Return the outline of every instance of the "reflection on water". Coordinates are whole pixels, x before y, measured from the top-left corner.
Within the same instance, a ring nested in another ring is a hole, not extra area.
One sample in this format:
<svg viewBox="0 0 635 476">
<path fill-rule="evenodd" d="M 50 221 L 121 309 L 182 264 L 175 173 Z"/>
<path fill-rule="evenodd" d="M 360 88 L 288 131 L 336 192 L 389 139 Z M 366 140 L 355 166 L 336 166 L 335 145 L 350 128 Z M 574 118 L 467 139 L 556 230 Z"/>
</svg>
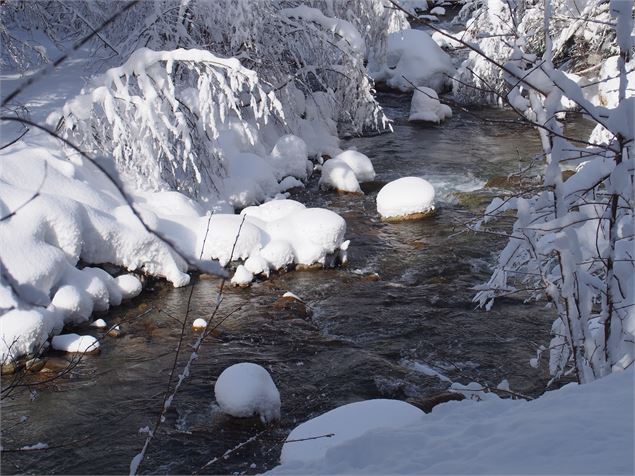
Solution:
<svg viewBox="0 0 635 476">
<path fill-rule="evenodd" d="M 545 372 L 527 366 L 537 344 L 547 341 L 551 315 L 542 303 L 528 305 L 513 299 L 501 300 L 489 314 L 473 307 L 471 287 L 486 280 L 494 254 L 504 244 L 491 236 L 457 233 L 476 210 L 461 204 L 450 192 L 479 190 L 488 178 L 518 170 L 518 157 L 528 158 L 540 149 L 535 131 L 516 126 L 485 123 L 461 112 L 440 127 L 407 124 L 409 97 L 385 95 L 380 98 L 395 121 L 395 134 L 346 141 L 343 147 L 354 147 L 372 157 L 379 183 L 409 175 L 424 176 L 437 187 L 437 214 L 421 222 L 381 223 L 374 208 L 378 186 L 370 186 L 364 197 L 317 192 L 317 177 L 296 198 L 310 205 L 331 208 L 346 218 L 351 245 L 349 266 L 339 269 L 282 273 L 246 289 L 227 289 L 219 318 L 229 315 L 217 335 L 206 341 L 150 450 L 142 471 L 156 473 L 260 473 L 276 463 L 284 437 L 295 425 L 321 412 L 349 402 L 377 397 L 402 399 L 439 393 L 446 385 L 403 364 L 405 360 L 426 362 L 461 382 L 469 378 L 496 384 L 504 377 L 520 392 L 537 395 L 545 385 Z M 147 304 L 155 310 L 124 325 L 124 337 L 104 340 L 101 356 L 85 358 L 69 377 L 37 387 L 37 398 L 31 402 L 27 391 L 2 405 L 3 447 L 14 448 L 41 441 L 53 445 L 72 443 L 66 447 L 40 452 L 2 454 L 3 473 L 126 473 L 132 457 L 140 450 L 145 436 L 137 431 L 157 420 L 180 329 L 174 318 L 182 319 L 189 291 L 159 283 L 135 300 L 105 315 L 110 322 L 137 317 Z M 241 360 L 259 363 L 270 371 L 281 392 L 283 420 L 267 429 L 257 420 L 237 420 L 223 416 L 214 404 L 213 383 L 223 369 Z M 190 319 L 210 317 L 219 283 L 215 279 L 195 282 Z M 311 308 L 311 317 L 304 318 L 281 312 L 271 304 L 288 290 L 302 297 Z M 202 465 L 265 429 L 259 438 L 201 471 Z M 485 110 L 477 114 L 492 119 L 511 119 L 501 111 Z M 188 329 L 186 342 L 194 342 L 195 334 Z M 7 430 L 25 415 L 29 420 Z"/>
</svg>

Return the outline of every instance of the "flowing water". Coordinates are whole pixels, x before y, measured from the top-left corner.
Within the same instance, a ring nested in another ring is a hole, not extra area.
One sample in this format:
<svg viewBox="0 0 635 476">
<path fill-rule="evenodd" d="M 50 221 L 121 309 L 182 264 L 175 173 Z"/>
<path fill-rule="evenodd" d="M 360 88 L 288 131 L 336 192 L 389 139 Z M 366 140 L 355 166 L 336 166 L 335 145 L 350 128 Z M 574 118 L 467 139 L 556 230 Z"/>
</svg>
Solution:
<svg viewBox="0 0 635 476">
<path fill-rule="evenodd" d="M 441 126 L 408 124 L 408 97 L 386 94 L 379 97 L 389 116 L 395 118 L 394 134 L 344 141 L 343 147 L 355 147 L 372 158 L 379 181 L 385 182 L 411 174 L 429 179 L 437 190 L 437 214 L 417 222 L 387 223 L 380 221 L 374 205 L 379 183 L 368 187 L 365 196 L 318 192 L 316 177 L 303 192 L 292 196 L 308 205 L 330 208 L 346 218 L 351 245 L 349 264 L 343 268 L 282 273 L 244 289 L 226 288 L 218 320 L 229 314 L 216 335 L 206 341 L 151 446 L 141 470 L 148 473 L 260 473 L 276 464 L 285 435 L 297 424 L 334 407 L 361 399 L 382 398 L 404 399 L 434 395 L 446 389 L 447 384 L 413 370 L 408 362 L 423 362 L 466 384 L 471 379 L 496 385 L 505 377 L 516 391 L 536 395 L 545 389 L 546 374 L 527 365 L 538 344 L 547 342 L 552 315 L 543 303 L 524 304 L 521 298 L 500 299 L 489 313 L 475 308 L 471 287 L 485 281 L 496 252 L 505 244 L 495 236 L 458 233 L 496 191 L 482 188 L 488 178 L 517 171 L 519 157 L 527 159 L 540 149 L 535 130 L 482 120 L 512 120 L 510 115 L 493 109 L 458 114 Z M 40 383 L 2 403 L 2 447 L 9 449 L 41 442 L 60 447 L 42 451 L 2 453 L 2 473 L 128 473 L 130 460 L 141 449 L 146 435 L 138 429 L 153 425 L 158 417 L 181 328 L 174 318 L 183 319 L 191 287 L 176 289 L 162 283 L 151 283 L 141 296 L 103 316 L 109 323 L 124 321 L 125 336 L 103 340 L 101 356 L 86 356 L 70 373 L 49 383 Z M 267 427 L 255 419 L 239 420 L 223 416 L 215 406 L 213 388 L 216 378 L 225 367 L 241 361 L 257 362 L 270 370 L 282 397 L 282 421 Z M 209 316 L 216 302 L 219 280 L 198 278 L 194 283 L 189 320 Z M 299 295 L 310 306 L 310 317 L 281 311 L 272 305 L 287 290 Z M 189 345 L 197 336 L 188 327 L 184 342 Z M 224 452 L 248 440 L 240 449 L 223 458 Z M 189 356 L 190 348 L 186 347 L 179 365 Z M 216 456 L 220 460 L 202 468 Z M 87 327 L 80 332 L 99 333 Z"/>
</svg>

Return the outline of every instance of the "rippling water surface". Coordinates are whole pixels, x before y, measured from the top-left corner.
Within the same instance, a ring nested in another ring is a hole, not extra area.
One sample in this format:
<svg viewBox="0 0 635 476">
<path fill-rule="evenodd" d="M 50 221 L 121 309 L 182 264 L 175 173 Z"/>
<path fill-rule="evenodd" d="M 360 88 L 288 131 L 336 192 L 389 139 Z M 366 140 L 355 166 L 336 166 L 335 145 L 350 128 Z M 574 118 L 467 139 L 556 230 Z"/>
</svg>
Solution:
<svg viewBox="0 0 635 476">
<path fill-rule="evenodd" d="M 526 128 L 485 122 L 471 114 L 459 113 L 442 126 L 407 124 L 409 97 L 386 94 L 379 98 L 395 121 L 394 134 L 345 141 L 342 147 L 355 147 L 372 158 L 379 183 L 410 175 L 426 177 L 438 191 L 437 214 L 418 222 L 382 223 L 376 214 L 375 201 L 378 185 L 368 187 L 365 196 L 318 193 L 316 177 L 305 191 L 293 197 L 311 206 L 328 207 L 346 218 L 351 243 L 349 264 L 344 268 L 279 274 L 248 289 L 227 289 L 219 317 L 231 314 L 221 325 L 219 334 L 205 343 L 150 449 L 142 473 L 260 473 L 276 464 L 284 436 L 297 424 L 336 406 L 363 399 L 378 398 L 403 399 L 433 395 L 445 389 L 444 383 L 411 370 L 406 362 L 424 362 L 467 384 L 468 378 L 495 384 L 507 377 L 513 389 L 530 394 L 540 393 L 546 381 L 544 371 L 528 367 L 537 344 L 546 342 L 552 316 L 543 303 L 525 304 L 519 299 L 500 300 L 489 313 L 474 308 L 471 287 L 488 279 L 488 266 L 504 243 L 491 236 L 460 233 L 462 226 L 495 191 L 481 189 L 488 178 L 518 170 L 518 157 L 527 158 L 539 150 L 536 132 Z M 167 314 L 182 319 L 191 288 L 176 289 L 156 282 L 137 299 L 104 315 L 110 323 L 126 319 L 124 337 L 105 339 L 100 356 L 86 357 L 67 377 L 32 387 L 37 393 L 22 392 L 2 405 L 3 447 L 14 448 L 39 442 L 67 446 L 46 451 L 2 454 L 2 473 L 128 473 L 130 459 L 141 449 L 145 435 L 137 431 L 156 422 L 181 326 Z M 257 362 L 269 369 L 281 392 L 283 419 L 277 424 L 266 428 L 255 420 L 235 420 L 218 413 L 212 393 L 215 379 L 225 367 L 241 361 Z M 215 303 L 219 281 L 197 280 L 194 286 L 190 319 L 208 317 Z M 312 314 L 308 319 L 280 312 L 271 305 L 287 290 L 298 294 L 310 307 Z M 260 436 L 236 451 L 201 470 L 207 462 L 261 432 Z M 479 118 L 509 120 L 512 116 L 493 109 L 475 112 Z M 185 342 L 192 343 L 197 336 L 188 328 Z M 153 310 L 141 318 L 133 318 L 149 307 Z"/>
</svg>

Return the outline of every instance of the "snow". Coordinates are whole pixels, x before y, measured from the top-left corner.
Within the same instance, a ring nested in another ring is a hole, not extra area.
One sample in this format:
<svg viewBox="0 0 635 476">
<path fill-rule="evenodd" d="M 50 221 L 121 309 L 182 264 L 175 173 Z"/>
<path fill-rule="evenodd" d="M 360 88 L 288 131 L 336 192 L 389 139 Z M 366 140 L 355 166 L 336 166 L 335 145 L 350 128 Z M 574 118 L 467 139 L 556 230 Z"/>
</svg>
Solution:
<svg viewBox="0 0 635 476">
<path fill-rule="evenodd" d="M 244 265 L 239 265 L 236 270 L 231 280 L 231 283 L 237 286 L 247 286 L 253 281 L 254 277 L 253 273 L 248 270 Z"/>
<path fill-rule="evenodd" d="M 101 329 L 107 328 L 108 326 L 105 320 L 100 318 L 98 319 L 97 319 L 91 323 L 91 327 L 95 327 Z"/>
<path fill-rule="evenodd" d="M 331 18 L 326 16 L 318 9 L 303 5 L 298 7 L 285 9 L 281 10 L 281 14 L 291 18 L 297 18 L 318 23 L 324 28 L 331 31 L 336 35 L 340 37 L 349 44 L 353 51 L 361 55 L 365 55 L 366 46 L 364 40 L 354 26 L 349 22 L 345 20 L 337 18 Z"/>
<path fill-rule="evenodd" d="M 387 42 L 387 57 L 386 64 L 369 64 L 368 68 L 370 76 L 377 82 L 384 82 L 388 87 L 402 91 L 412 91 L 415 86 L 425 86 L 440 92 L 448 85 L 455 72 L 451 59 L 432 39 L 425 31 L 408 29 L 389 34 Z"/>
<path fill-rule="evenodd" d="M 52 337 L 51 344 L 53 349 L 73 353 L 82 353 L 95 351 L 100 348 L 100 344 L 95 337 L 86 335 L 82 336 L 74 333 L 69 334 L 59 335 Z"/>
<path fill-rule="evenodd" d="M 206 328 L 207 326 L 207 321 L 202 318 L 198 318 L 194 320 L 192 324 L 192 328 L 195 330 L 201 330 Z"/>
<path fill-rule="evenodd" d="M 0 316 L 0 331 L 2 338 L 0 341 L 0 362 L 6 363 L 19 357 L 37 351 L 40 347 L 48 338 L 53 326 L 57 323 L 56 315 L 45 310 L 40 312 L 33 310 L 23 310 L 15 309 L 7 312 Z"/>
<path fill-rule="evenodd" d="M 333 189 L 340 192 L 355 193 L 362 193 L 359 183 L 353 170 L 346 162 L 340 159 L 333 158 L 328 160 L 323 164 L 319 184 L 322 189 Z"/>
<path fill-rule="evenodd" d="M 268 371 L 258 364 L 244 362 L 232 365 L 224 370 L 219 376 L 214 389 L 217 402 L 221 410 L 225 413 L 235 417 L 244 417 L 259 416 L 263 422 L 269 422 L 280 418 L 280 408 L 281 404 L 279 392 Z"/>
<path fill-rule="evenodd" d="M 429 182 L 422 178 L 416 177 L 403 177 L 387 184 L 380 190 L 377 196 L 377 210 L 382 218 L 391 218 L 406 217 L 414 214 L 427 213 L 434 210 L 434 203 L 435 191 L 433 187 Z"/>
<path fill-rule="evenodd" d="M 369 431 L 391 428 L 396 428 L 416 422 L 422 417 L 423 411 L 403 401 L 382 399 L 377 399 L 352 403 L 339 407 L 301 424 L 290 433 L 282 449 L 281 460 L 282 465 L 293 463 L 306 463 L 324 458 L 330 449 L 346 443 L 359 437 Z M 298 440 L 331 434 L 334 436 L 310 440 L 293 442 L 292 440 Z"/>
<path fill-rule="evenodd" d="M 433 8 L 430 11 L 431 14 L 441 16 L 445 15 L 446 11 L 445 8 L 438 6 Z"/>
<path fill-rule="evenodd" d="M 297 210 L 305 209 L 306 207 L 301 203 L 294 200 L 286 199 L 284 200 L 273 200 L 258 206 L 247 207 L 241 211 L 241 215 L 245 215 L 249 217 L 253 217 L 266 222 L 283 218 L 284 217 Z"/>
<path fill-rule="evenodd" d="M 141 293 L 142 289 L 142 285 L 139 279 L 133 275 L 129 274 L 125 274 L 116 277 L 115 280 L 118 286 L 122 296 L 122 299 L 129 299 L 133 298 L 137 296 Z"/>
<path fill-rule="evenodd" d="M 269 157 L 269 161 L 278 180 L 291 176 L 297 179 L 307 179 L 307 173 L 308 152 L 306 143 L 300 138 L 294 135 L 287 134 L 279 138 L 274 147 Z"/>
<path fill-rule="evenodd" d="M 371 161 L 367 156 L 355 150 L 346 150 L 334 157 L 333 160 L 340 160 L 350 167 L 359 183 L 373 181 L 376 175 Z"/>
<path fill-rule="evenodd" d="M 293 263 L 295 258 L 293 249 L 288 241 L 281 239 L 279 240 L 272 240 L 264 246 L 260 252 L 261 257 L 266 260 L 271 270 L 279 270 L 284 268 Z"/>
<path fill-rule="evenodd" d="M 448 402 L 435 407 L 432 412 L 396 424 L 391 428 L 372 428 L 358 432 L 358 425 L 364 425 L 366 418 L 379 418 L 378 412 L 360 413 L 349 404 L 302 424 L 289 435 L 289 439 L 349 431 L 356 435 L 343 441 L 326 438 L 298 443 L 287 443 L 283 448 L 281 464 L 267 474 L 633 474 L 635 469 L 633 460 L 634 374 L 632 370 L 618 372 L 586 385 L 569 384 L 559 390 L 548 392 L 534 401 L 503 399 L 493 396 L 482 401 L 470 400 Z M 384 409 L 382 413 L 389 423 L 391 414 Z"/>
<path fill-rule="evenodd" d="M 449 106 L 440 103 L 437 93 L 433 89 L 421 86 L 416 89 L 413 93 L 410 112 L 409 121 L 421 121 L 438 123 L 452 116 L 452 112 Z"/>
</svg>

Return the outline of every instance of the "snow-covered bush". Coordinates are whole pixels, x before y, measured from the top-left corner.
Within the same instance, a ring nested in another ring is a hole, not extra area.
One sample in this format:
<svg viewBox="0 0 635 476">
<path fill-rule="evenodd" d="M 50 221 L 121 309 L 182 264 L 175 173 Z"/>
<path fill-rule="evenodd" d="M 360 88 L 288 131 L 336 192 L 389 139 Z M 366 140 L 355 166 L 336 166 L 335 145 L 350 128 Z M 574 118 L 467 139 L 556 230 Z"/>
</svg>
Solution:
<svg viewBox="0 0 635 476">
<path fill-rule="evenodd" d="M 124 65 L 109 70 L 97 79 L 79 96 L 68 102 L 64 108 L 63 126 L 66 135 L 84 150 L 94 154 L 112 157 L 120 171 L 146 189 L 155 190 L 167 189 L 180 191 L 194 198 L 219 199 L 220 180 L 226 173 L 221 150 L 217 143 L 230 118 L 234 118 L 251 143 L 257 142 L 250 125 L 265 125 L 272 115 L 282 115 L 279 104 L 274 96 L 264 91 L 255 73 L 241 66 L 238 60 L 220 58 L 205 50 L 192 50 L 154 51 L 143 48 L 136 51 Z"/>
<path fill-rule="evenodd" d="M 470 0 L 465 2 L 457 20 L 465 22 L 465 30 L 457 36 L 474 47 L 460 66 L 453 85 L 454 94 L 458 100 L 468 103 L 504 104 L 504 97 L 514 82 L 518 82 L 521 77 L 512 82 L 506 80 L 504 71 L 500 66 L 507 61 L 515 47 L 522 47 L 525 52 L 539 58 L 545 50 L 544 3 L 527 0 L 508 2 L 504 0 Z M 617 53 L 613 40 L 615 36 L 611 26 L 612 22 L 607 1 L 602 0 L 551 0 L 550 5 L 550 22 L 549 33 L 551 37 L 553 62 L 565 72 L 591 75 L 598 71 L 603 60 Z M 589 83 L 595 80 L 591 77 Z"/>
<path fill-rule="evenodd" d="M 556 309 L 557 318 L 552 327 L 553 338 L 548 349 L 540 348 L 538 355 L 548 350 L 550 372 L 555 378 L 572 372 L 580 382 L 586 382 L 632 365 L 635 356 L 633 342 L 635 338 L 635 215 L 635 162 L 633 142 L 635 134 L 635 98 L 629 84 L 627 66 L 632 55 L 633 1 L 617 1 L 609 3 L 617 33 L 615 46 L 621 52 L 616 62 L 617 91 L 605 106 L 598 106 L 586 99 L 583 88 L 553 64 L 558 42 L 551 39 L 550 22 L 553 12 L 547 0 L 544 15 L 545 51 L 540 59 L 516 45 L 504 67 L 512 96 L 511 105 L 535 124 L 541 136 L 546 162 L 542 189 L 502 200 L 498 198 L 490 204 L 477 228 L 506 211 L 515 210 L 517 217 L 507 245 L 502 252 L 490 281 L 482 286 L 475 300 L 489 308 L 495 296 L 526 291 L 530 299 L 546 296 Z M 563 98 L 573 101 L 598 125 L 591 139 L 569 137 L 557 118 L 562 108 Z M 563 170 L 576 167 L 573 175 L 564 181 Z"/>
</svg>

